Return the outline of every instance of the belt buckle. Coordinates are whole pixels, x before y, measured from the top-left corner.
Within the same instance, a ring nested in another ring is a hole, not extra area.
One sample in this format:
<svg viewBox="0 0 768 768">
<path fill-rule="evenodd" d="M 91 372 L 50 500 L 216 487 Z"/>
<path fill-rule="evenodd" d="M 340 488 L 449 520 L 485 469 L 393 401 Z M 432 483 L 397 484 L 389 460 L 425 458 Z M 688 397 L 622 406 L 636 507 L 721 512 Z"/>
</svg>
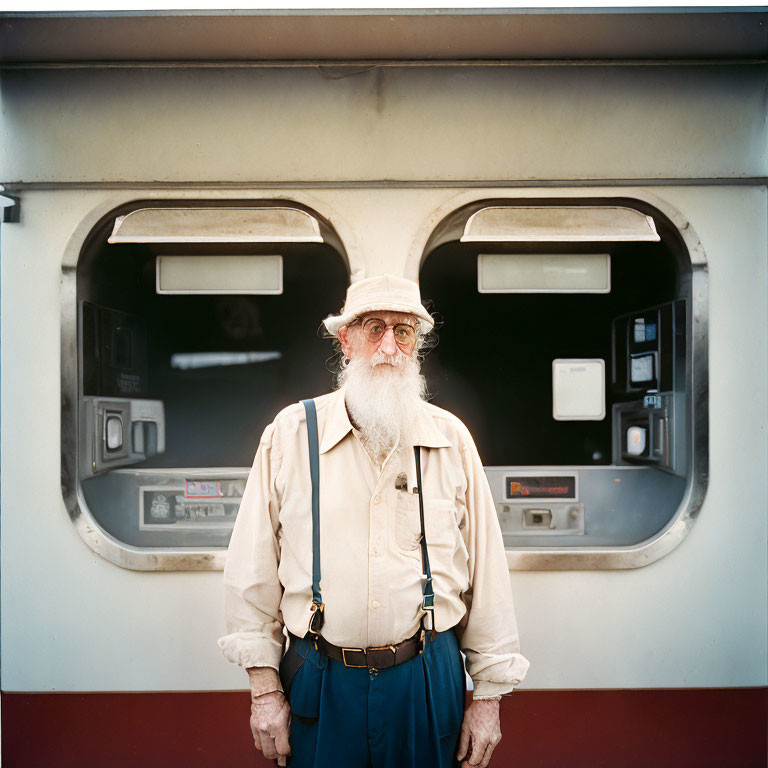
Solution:
<svg viewBox="0 0 768 768">
<path fill-rule="evenodd" d="M 348 663 L 345 656 L 346 652 L 362 652 L 365 656 L 365 650 L 362 648 L 346 648 L 342 647 L 341 650 L 342 656 L 342 660 L 345 667 L 352 668 L 367 668 L 367 664 L 359 665 L 352 664 Z"/>
</svg>

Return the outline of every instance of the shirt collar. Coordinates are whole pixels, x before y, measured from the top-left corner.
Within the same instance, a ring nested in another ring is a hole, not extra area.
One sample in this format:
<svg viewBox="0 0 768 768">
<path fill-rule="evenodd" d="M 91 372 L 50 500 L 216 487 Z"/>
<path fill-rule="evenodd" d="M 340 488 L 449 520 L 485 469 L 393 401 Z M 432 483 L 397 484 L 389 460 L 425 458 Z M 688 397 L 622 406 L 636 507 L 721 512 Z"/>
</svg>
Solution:
<svg viewBox="0 0 768 768">
<path fill-rule="evenodd" d="M 339 389 L 332 393 L 322 428 L 322 435 L 320 445 L 320 453 L 325 453 L 330 450 L 352 431 L 352 425 L 349 419 L 344 400 L 343 390 Z M 424 402 L 419 409 L 413 423 L 411 433 L 413 437 L 412 444 L 431 448 L 450 447 L 452 444 L 437 426 L 434 419 L 428 411 L 428 405 Z"/>
<path fill-rule="evenodd" d="M 322 429 L 322 436 L 320 444 L 320 454 L 325 453 L 337 444 L 353 429 L 347 413 L 342 389 L 338 389 L 331 394 L 326 416 Z"/>
</svg>

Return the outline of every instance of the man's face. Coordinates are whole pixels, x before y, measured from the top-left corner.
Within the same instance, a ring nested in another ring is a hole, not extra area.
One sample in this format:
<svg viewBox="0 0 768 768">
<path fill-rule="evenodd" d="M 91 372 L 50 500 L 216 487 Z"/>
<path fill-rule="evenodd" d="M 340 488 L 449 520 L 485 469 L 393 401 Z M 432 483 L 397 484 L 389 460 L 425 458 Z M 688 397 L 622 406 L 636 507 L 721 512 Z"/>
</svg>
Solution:
<svg viewBox="0 0 768 768">
<path fill-rule="evenodd" d="M 343 353 L 350 360 L 339 373 L 338 384 L 344 389 L 346 407 L 352 423 L 364 437 L 367 449 L 376 457 L 383 455 L 395 445 L 399 435 L 406 434 L 413 424 L 426 393 L 425 379 L 419 372 L 420 365 L 416 349 L 416 331 L 418 319 L 412 314 L 390 311 L 378 311 L 365 314 L 347 326 L 340 328 L 338 334 Z"/>
<path fill-rule="evenodd" d="M 411 357 L 415 350 L 417 318 L 411 314 L 391 311 L 376 311 L 367 313 L 358 318 L 349 325 L 339 329 L 338 337 L 341 343 L 343 354 L 351 360 L 360 358 L 366 360 L 380 358 L 379 362 L 393 364 L 400 356 Z"/>
</svg>

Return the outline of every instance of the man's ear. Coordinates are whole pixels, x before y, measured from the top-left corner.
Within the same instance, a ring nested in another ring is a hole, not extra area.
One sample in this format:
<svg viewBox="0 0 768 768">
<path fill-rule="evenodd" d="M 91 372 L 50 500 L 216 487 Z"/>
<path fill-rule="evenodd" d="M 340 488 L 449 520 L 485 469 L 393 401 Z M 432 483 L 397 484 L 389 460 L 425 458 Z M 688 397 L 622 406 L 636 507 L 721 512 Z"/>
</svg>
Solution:
<svg viewBox="0 0 768 768">
<path fill-rule="evenodd" d="M 341 344 L 342 352 L 345 357 L 350 357 L 351 345 L 349 339 L 348 332 L 349 330 L 347 325 L 340 327 L 338 331 L 338 337 Z"/>
</svg>

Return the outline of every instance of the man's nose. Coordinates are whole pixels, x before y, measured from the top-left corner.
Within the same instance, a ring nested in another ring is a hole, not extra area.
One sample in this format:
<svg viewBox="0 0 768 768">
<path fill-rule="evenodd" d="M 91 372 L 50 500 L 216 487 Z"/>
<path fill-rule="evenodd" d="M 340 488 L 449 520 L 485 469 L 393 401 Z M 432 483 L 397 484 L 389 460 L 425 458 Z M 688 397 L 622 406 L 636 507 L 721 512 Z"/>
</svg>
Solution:
<svg viewBox="0 0 768 768">
<path fill-rule="evenodd" d="M 389 355 L 394 355 L 397 351 L 397 345 L 395 341 L 393 328 L 390 327 L 386 329 L 379 346 L 379 350 L 383 353 Z"/>
</svg>

